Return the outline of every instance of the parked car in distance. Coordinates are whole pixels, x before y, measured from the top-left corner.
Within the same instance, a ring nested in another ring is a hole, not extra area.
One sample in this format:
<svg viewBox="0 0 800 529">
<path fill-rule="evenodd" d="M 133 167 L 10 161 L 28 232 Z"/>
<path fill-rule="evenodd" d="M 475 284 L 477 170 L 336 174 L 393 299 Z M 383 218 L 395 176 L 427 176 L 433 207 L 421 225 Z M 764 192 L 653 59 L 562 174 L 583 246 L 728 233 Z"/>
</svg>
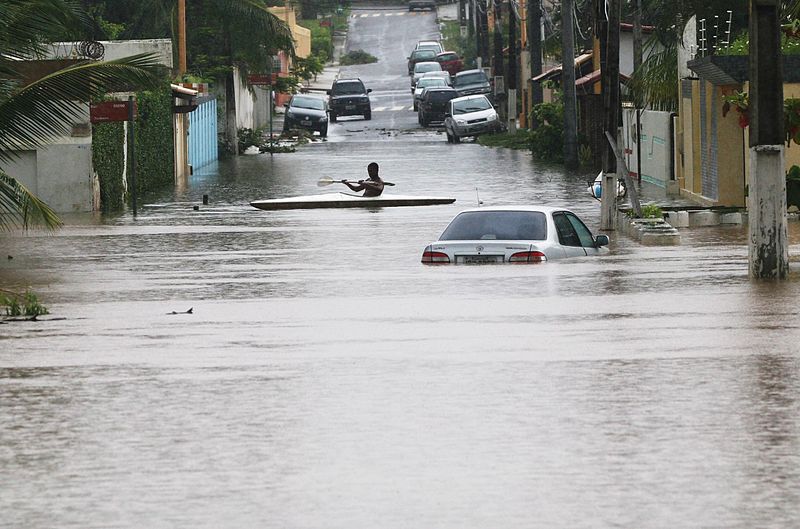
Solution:
<svg viewBox="0 0 800 529">
<path fill-rule="evenodd" d="M 329 98 L 328 106 L 329 108 L 330 122 L 336 122 L 338 117 L 354 115 L 361 115 L 367 120 L 371 120 L 371 103 L 368 95 L 372 90 L 366 88 L 361 80 L 357 78 L 349 79 L 338 79 L 333 82 L 331 89 L 327 91 Z"/>
<path fill-rule="evenodd" d="M 503 126 L 500 121 L 497 112 L 484 94 L 475 95 L 459 97 L 450 100 L 444 123 L 448 143 L 459 143 L 463 137 L 476 137 L 482 134 L 500 131 Z"/>
<path fill-rule="evenodd" d="M 437 54 L 436 61 L 439 62 L 443 70 L 448 72 L 451 75 L 455 75 L 463 69 L 463 61 L 456 52 L 447 51 Z"/>
<path fill-rule="evenodd" d="M 430 244 L 423 251 L 421 262 L 425 264 L 492 264 L 511 263 L 528 264 L 539 263 L 572 257 L 601 255 L 608 252 L 609 238 L 605 235 L 593 236 L 591 232 L 576 214 L 568 210 L 554 207 L 525 205 L 473 208 L 461 212 L 451 221 L 437 241 Z"/>
<path fill-rule="evenodd" d="M 418 41 L 415 47 L 416 50 L 421 50 L 425 49 L 434 50 L 436 54 L 440 53 L 444 51 L 443 47 L 439 41 L 433 40 L 422 40 Z"/>
<path fill-rule="evenodd" d="M 450 87 L 433 87 L 425 89 L 418 106 L 418 123 L 426 128 L 431 122 L 440 122 L 444 121 L 449 105 L 449 101 L 458 96 L 457 91 Z"/>
<path fill-rule="evenodd" d="M 420 50 L 414 50 L 408 58 L 408 74 L 412 76 L 415 65 L 420 62 L 428 62 L 435 61 L 437 51 L 430 49 L 422 49 Z"/>
<path fill-rule="evenodd" d="M 437 5 L 435 0 L 409 0 L 408 7 L 409 12 L 416 10 L 424 10 L 422 9 L 436 10 Z"/>
<path fill-rule="evenodd" d="M 417 111 L 419 107 L 419 103 L 421 100 L 424 90 L 431 87 L 449 87 L 448 81 L 441 77 L 428 77 L 427 75 L 423 75 L 418 81 L 414 89 L 413 102 L 413 110 Z"/>
<path fill-rule="evenodd" d="M 327 104 L 324 99 L 311 95 L 297 94 L 292 97 L 290 101 L 284 105 L 285 109 L 283 128 L 284 133 L 294 129 L 303 129 L 317 131 L 323 138 L 327 136 L 328 125 Z"/>
<path fill-rule="evenodd" d="M 422 75 L 429 72 L 442 71 L 439 62 L 418 62 L 414 67 L 413 73 L 411 79 L 411 88 L 412 94 L 415 87 L 416 83 Z"/>
<path fill-rule="evenodd" d="M 480 69 L 474 69 L 458 72 L 453 78 L 453 86 L 458 91 L 460 96 L 476 94 L 485 94 L 490 97 L 492 90 L 491 85 L 485 72 Z"/>
</svg>

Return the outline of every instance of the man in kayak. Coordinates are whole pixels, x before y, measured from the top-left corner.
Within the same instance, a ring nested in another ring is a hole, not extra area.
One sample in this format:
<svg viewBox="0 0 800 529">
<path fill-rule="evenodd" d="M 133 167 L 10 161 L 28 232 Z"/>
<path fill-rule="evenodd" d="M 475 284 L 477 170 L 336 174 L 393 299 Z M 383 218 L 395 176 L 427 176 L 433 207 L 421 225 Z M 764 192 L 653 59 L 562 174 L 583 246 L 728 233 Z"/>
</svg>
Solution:
<svg viewBox="0 0 800 529">
<path fill-rule="evenodd" d="M 377 163 L 373 162 L 367 166 L 369 178 L 365 180 L 359 180 L 357 184 L 353 184 L 346 180 L 340 181 L 347 186 L 353 191 L 359 191 L 364 190 L 363 197 L 376 197 L 382 194 L 384 187 L 384 182 L 379 176 L 379 167 Z"/>
</svg>

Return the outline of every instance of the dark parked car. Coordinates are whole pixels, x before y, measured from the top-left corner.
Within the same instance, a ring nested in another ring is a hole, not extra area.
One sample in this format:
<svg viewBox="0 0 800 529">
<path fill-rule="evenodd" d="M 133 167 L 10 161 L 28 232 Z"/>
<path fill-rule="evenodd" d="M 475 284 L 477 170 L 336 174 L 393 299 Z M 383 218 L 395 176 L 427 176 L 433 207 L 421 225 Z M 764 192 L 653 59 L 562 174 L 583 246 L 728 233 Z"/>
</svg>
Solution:
<svg viewBox="0 0 800 529">
<path fill-rule="evenodd" d="M 485 72 L 480 69 L 475 69 L 458 72 L 453 79 L 453 86 L 458 92 L 460 96 L 479 94 L 483 94 L 491 98 L 492 89 L 488 78 Z"/>
<path fill-rule="evenodd" d="M 329 98 L 328 107 L 329 105 L 330 122 L 336 122 L 337 118 L 342 116 L 361 115 L 367 120 L 371 120 L 371 103 L 368 95 L 372 90 L 366 89 L 362 81 L 357 78 L 352 79 L 338 79 L 333 82 L 331 89 L 327 91 Z"/>
<path fill-rule="evenodd" d="M 459 97 L 455 89 L 447 87 L 431 87 L 426 89 L 419 104 L 418 111 L 418 120 L 421 125 L 426 127 L 432 122 L 440 122 L 444 121 L 449 105 L 449 101 L 454 98 Z"/>
<path fill-rule="evenodd" d="M 437 53 L 435 50 L 427 49 L 422 49 L 418 50 L 414 50 L 408 58 L 408 74 L 412 75 L 415 65 L 420 62 L 428 62 L 435 61 Z"/>
<path fill-rule="evenodd" d="M 286 132 L 292 129 L 297 129 L 301 128 L 314 131 L 318 131 L 323 138 L 327 136 L 328 124 L 327 105 L 325 100 L 315 96 L 298 94 L 293 96 L 289 103 L 285 104 L 286 111 L 284 116 L 283 131 Z"/>
<path fill-rule="evenodd" d="M 450 51 L 445 51 L 447 52 L 439 53 L 436 57 L 436 61 L 440 63 L 442 70 L 449 72 L 452 77 L 463 69 L 463 62 L 457 53 Z"/>
<path fill-rule="evenodd" d="M 409 0 L 408 6 L 408 10 L 410 11 L 427 9 L 432 10 L 436 10 L 437 5 L 435 0 Z"/>
</svg>

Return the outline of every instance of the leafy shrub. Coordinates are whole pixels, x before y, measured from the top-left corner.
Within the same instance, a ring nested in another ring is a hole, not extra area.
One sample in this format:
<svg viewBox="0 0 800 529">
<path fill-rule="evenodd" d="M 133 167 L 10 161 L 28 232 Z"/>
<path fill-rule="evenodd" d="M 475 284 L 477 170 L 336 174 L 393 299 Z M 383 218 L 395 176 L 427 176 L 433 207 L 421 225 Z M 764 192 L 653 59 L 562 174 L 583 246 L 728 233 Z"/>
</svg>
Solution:
<svg viewBox="0 0 800 529">
<path fill-rule="evenodd" d="M 238 150 L 239 154 L 243 153 L 247 149 L 252 146 L 261 146 L 263 133 L 263 128 L 255 129 L 255 130 L 248 128 L 241 128 L 237 130 Z"/>
<path fill-rule="evenodd" d="M 539 124 L 530 131 L 531 149 L 534 158 L 555 162 L 563 162 L 564 129 L 563 104 L 560 100 L 554 102 L 537 104 L 532 109 L 530 115 L 531 122 Z"/>
<path fill-rule="evenodd" d="M 341 57 L 340 62 L 341 65 L 353 65 L 374 63 L 378 61 L 376 57 L 360 49 L 351 51 Z"/>
<path fill-rule="evenodd" d="M 14 294 L 4 295 L 0 293 L 0 306 L 5 306 L 6 315 L 11 317 L 24 316 L 34 317 L 50 313 L 48 309 L 40 303 L 36 295 L 32 291 L 27 291 L 21 296 Z M 22 303 L 20 303 L 20 296 L 22 299 Z"/>
</svg>

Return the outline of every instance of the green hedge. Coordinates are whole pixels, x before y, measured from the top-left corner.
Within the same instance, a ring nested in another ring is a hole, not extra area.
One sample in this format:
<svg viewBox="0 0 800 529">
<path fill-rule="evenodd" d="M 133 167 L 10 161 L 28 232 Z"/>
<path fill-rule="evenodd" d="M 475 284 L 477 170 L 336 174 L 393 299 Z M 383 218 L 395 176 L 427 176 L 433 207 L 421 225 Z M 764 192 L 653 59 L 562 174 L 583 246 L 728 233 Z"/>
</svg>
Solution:
<svg viewBox="0 0 800 529">
<path fill-rule="evenodd" d="M 136 93 L 138 113 L 135 124 L 136 142 L 135 150 L 137 190 L 139 194 L 174 184 L 174 138 L 172 124 L 172 96 L 170 86 L 166 84 L 161 90 Z M 124 153 L 125 135 L 123 122 L 97 124 L 93 125 L 92 156 L 94 169 L 98 175 L 100 188 L 101 211 L 106 212 L 121 210 L 128 200 L 123 187 Z M 126 173 L 130 179 L 130 169 Z"/>
</svg>

